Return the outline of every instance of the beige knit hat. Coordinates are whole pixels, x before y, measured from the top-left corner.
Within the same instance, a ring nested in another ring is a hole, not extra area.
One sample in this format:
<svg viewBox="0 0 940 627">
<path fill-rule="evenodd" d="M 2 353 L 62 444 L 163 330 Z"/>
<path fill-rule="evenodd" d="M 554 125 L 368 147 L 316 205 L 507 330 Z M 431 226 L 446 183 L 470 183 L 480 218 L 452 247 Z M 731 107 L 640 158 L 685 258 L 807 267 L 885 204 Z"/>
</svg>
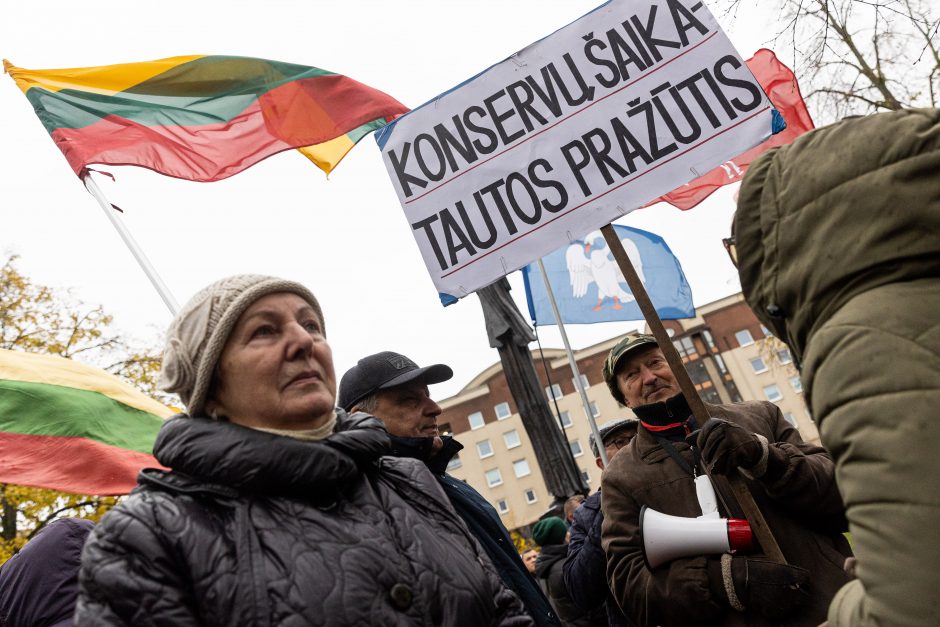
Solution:
<svg viewBox="0 0 940 627">
<path fill-rule="evenodd" d="M 271 293 L 286 292 L 297 294 L 312 306 L 320 320 L 325 336 L 325 323 L 321 309 L 315 296 L 300 283 L 269 276 L 244 274 L 231 276 L 211 284 L 194 295 L 176 316 L 167 331 L 166 344 L 158 385 L 165 391 L 178 394 L 190 415 L 202 415 L 214 370 L 230 334 L 242 313 L 259 299 Z"/>
</svg>

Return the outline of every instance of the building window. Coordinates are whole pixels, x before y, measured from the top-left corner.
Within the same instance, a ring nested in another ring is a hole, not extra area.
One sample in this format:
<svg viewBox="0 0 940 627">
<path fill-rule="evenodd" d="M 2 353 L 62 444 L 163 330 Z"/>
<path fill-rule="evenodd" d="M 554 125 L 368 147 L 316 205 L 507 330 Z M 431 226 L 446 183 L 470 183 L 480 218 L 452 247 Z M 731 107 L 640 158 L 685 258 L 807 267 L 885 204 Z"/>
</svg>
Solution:
<svg viewBox="0 0 940 627">
<path fill-rule="evenodd" d="M 768 368 L 764 361 L 761 357 L 756 357 L 751 359 L 750 360 L 750 364 L 755 374 L 763 373 L 768 371 Z"/>
<path fill-rule="evenodd" d="M 508 513 L 509 509 L 508 502 L 504 499 L 498 499 L 497 502 L 497 506 L 496 508 L 500 515 Z"/>
<path fill-rule="evenodd" d="M 507 449 L 515 448 L 521 445 L 521 441 L 518 433 L 515 429 L 504 434 L 504 441 Z"/>
<path fill-rule="evenodd" d="M 554 400 L 561 399 L 563 396 L 560 386 L 560 384 L 556 383 L 545 388 L 545 393 L 549 400 Z"/>
<path fill-rule="evenodd" d="M 586 483 L 584 484 L 589 484 L 590 482 L 590 476 L 587 470 L 583 469 L 581 469 L 581 474 L 582 480 Z"/>
<path fill-rule="evenodd" d="M 527 503 L 530 504 L 537 502 L 537 497 L 534 489 L 527 489 L 524 493 L 525 498 Z"/>
<path fill-rule="evenodd" d="M 763 392 L 768 400 L 774 402 L 781 400 L 783 397 L 777 385 L 773 384 L 763 388 Z"/>
<path fill-rule="evenodd" d="M 441 436 L 445 436 L 452 435 L 452 431 L 451 427 L 449 423 L 443 423 L 439 425 L 439 431 Z"/>
<path fill-rule="evenodd" d="M 714 342 L 713 338 L 711 334 L 708 330 L 703 330 L 702 335 L 709 349 L 716 350 L 716 346 Z"/>
<path fill-rule="evenodd" d="M 493 487 L 501 485 L 503 482 L 499 469 L 493 469 L 485 472 L 485 476 L 487 483 L 488 487 Z"/>
<path fill-rule="evenodd" d="M 684 366 L 691 379 L 695 384 L 699 385 L 711 382 L 711 380 L 706 367 L 702 360 L 696 360 L 685 363 Z"/>
<path fill-rule="evenodd" d="M 494 407 L 495 413 L 498 420 L 503 420 L 509 418 L 511 415 L 510 407 L 508 402 L 503 402 L 498 404 Z"/>
<path fill-rule="evenodd" d="M 477 447 L 479 455 L 481 459 L 487 458 L 494 455 L 493 449 L 491 444 L 489 440 L 484 440 L 477 443 Z"/>
<path fill-rule="evenodd" d="M 697 354 L 692 338 L 688 336 L 685 336 L 678 340 L 674 340 L 673 343 L 677 351 L 681 357 L 690 357 Z"/>
<path fill-rule="evenodd" d="M 752 336 L 749 330 L 745 329 L 735 332 L 735 337 L 740 347 L 742 347 L 750 345 L 754 343 Z"/>
<path fill-rule="evenodd" d="M 590 385 L 587 376 L 581 372 L 580 377 L 583 388 L 586 389 L 590 387 Z M 575 389 L 577 389 L 576 378 L 572 377 L 572 384 Z"/>
<path fill-rule="evenodd" d="M 780 364 L 786 365 L 792 362 L 792 357 L 790 352 L 788 348 L 782 348 L 784 349 L 779 349 L 776 353 Z"/>
<path fill-rule="evenodd" d="M 713 357 L 718 367 L 720 374 L 727 374 L 728 372 L 727 368 L 721 356 L 716 353 Z"/>
<path fill-rule="evenodd" d="M 784 418 L 789 424 L 795 428 L 799 427 L 798 426 L 798 425 L 795 418 L 793 414 L 788 412 L 784 414 Z"/>
<path fill-rule="evenodd" d="M 460 459 L 459 454 L 455 454 L 447 464 L 447 470 L 451 470 L 459 468 L 463 465 Z"/>
<path fill-rule="evenodd" d="M 482 412 L 474 412 L 468 416 L 468 418 L 471 430 L 475 430 L 483 427 L 485 423 Z"/>
<path fill-rule="evenodd" d="M 572 421 L 570 415 L 568 411 L 562 411 L 560 414 L 560 421 L 564 429 L 566 429 L 572 426 Z"/>
<path fill-rule="evenodd" d="M 572 454 L 574 457 L 578 457 L 582 455 L 583 451 L 582 446 L 579 440 L 574 440 L 569 442 L 569 446 Z"/>
<path fill-rule="evenodd" d="M 710 387 L 699 390 L 699 394 L 702 399 L 706 402 L 714 404 L 720 404 L 723 402 L 720 397 L 720 396 L 714 387 Z"/>
<path fill-rule="evenodd" d="M 789 378 L 789 382 L 793 390 L 797 393 L 802 393 L 803 390 L 801 380 L 799 376 L 794 376 Z"/>
<path fill-rule="evenodd" d="M 516 478 L 520 478 L 526 476 L 532 473 L 531 472 L 529 465 L 526 459 L 521 459 L 513 462 L 513 468 Z"/>
<path fill-rule="evenodd" d="M 772 333 L 762 324 L 759 326 L 764 337 L 772 337 Z"/>
<path fill-rule="evenodd" d="M 596 418 L 600 416 L 600 411 L 598 407 L 596 402 L 590 400 L 589 405 L 592 417 Z"/>
<path fill-rule="evenodd" d="M 751 335 L 751 332 L 746 329 L 742 329 L 734 334 L 734 339 L 738 340 L 738 346 L 749 346 L 754 343 L 754 339 Z"/>
</svg>

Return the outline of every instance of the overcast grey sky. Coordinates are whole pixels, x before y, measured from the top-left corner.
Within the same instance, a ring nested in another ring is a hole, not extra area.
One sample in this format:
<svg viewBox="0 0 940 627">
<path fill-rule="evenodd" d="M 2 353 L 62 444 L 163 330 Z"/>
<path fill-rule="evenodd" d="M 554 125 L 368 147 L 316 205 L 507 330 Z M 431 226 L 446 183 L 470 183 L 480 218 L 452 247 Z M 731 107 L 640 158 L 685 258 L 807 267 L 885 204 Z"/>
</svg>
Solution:
<svg viewBox="0 0 940 627">
<path fill-rule="evenodd" d="M 499 357 L 488 345 L 478 299 L 473 295 L 446 309 L 441 306 L 372 138 L 366 137 L 328 178 L 294 150 L 277 155 L 225 181 L 207 184 L 179 181 L 137 168 L 102 167 L 118 179 L 97 178 L 109 200 L 126 210 L 122 219 L 181 304 L 205 284 L 232 273 L 260 271 L 307 283 L 322 302 L 338 376 L 365 354 L 387 349 L 403 352 L 420 363 L 445 362 L 454 367 L 456 378 L 435 388 L 438 398 L 454 393 Z M 135 3 L 104 1 L 89 4 L 51 0 L 41 3 L 5 3 L 0 28 L 0 54 L 17 66 L 34 69 L 104 65 L 190 54 L 246 55 L 316 66 L 353 77 L 415 107 L 593 9 L 599 2 L 576 0 L 482 0 L 303 2 L 183 2 Z M 21 268 L 35 281 L 66 288 L 86 302 L 103 304 L 121 330 L 139 337 L 158 336 L 171 320 L 168 311 L 91 196 L 86 192 L 12 80 L 4 76 L 0 86 L 0 119 L 3 141 L 0 157 L 0 252 L 21 254 Z M 725 188 L 691 211 L 681 212 L 665 204 L 634 212 L 618 221 L 662 235 L 682 263 L 699 305 L 739 290 L 736 275 L 719 240 L 728 234 L 733 210 L 732 188 Z M 740 13 L 733 23 L 711 7 L 745 59 L 766 43 L 768 15 Z M 639 322 L 568 326 L 572 346 L 580 348 L 635 327 Z M 556 328 L 539 328 L 543 346 L 561 347 Z M 526 312 L 522 282 L 517 273 L 510 278 L 517 303 Z"/>
</svg>

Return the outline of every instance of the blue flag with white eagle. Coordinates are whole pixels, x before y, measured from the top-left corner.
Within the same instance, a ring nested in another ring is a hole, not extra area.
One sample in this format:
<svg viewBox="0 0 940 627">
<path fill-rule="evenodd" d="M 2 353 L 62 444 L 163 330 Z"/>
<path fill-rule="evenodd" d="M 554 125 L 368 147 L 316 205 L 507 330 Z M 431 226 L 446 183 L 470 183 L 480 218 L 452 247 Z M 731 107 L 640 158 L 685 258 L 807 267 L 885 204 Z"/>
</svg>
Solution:
<svg viewBox="0 0 940 627">
<path fill-rule="evenodd" d="M 586 236 L 542 258 L 564 324 L 640 320 L 645 319 L 601 232 L 593 231 Z M 621 225 L 613 226 L 660 317 L 664 319 L 690 318 L 695 315 L 690 287 L 679 263 L 662 237 L 646 231 Z M 533 262 L 522 269 L 530 315 L 536 325 L 555 324 L 555 318 L 538 264 Z"/>
</svg>

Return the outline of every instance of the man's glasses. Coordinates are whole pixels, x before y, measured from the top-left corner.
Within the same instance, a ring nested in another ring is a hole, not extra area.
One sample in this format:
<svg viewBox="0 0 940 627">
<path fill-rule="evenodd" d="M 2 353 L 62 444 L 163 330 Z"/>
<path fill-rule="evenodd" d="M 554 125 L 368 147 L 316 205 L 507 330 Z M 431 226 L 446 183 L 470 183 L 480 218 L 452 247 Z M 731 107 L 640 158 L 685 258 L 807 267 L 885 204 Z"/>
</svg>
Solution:
<svg viewBox="0 0 940 627">
<path fill-rule="evenodd" d="M 616 447 L 618 450 L 622 448 L 627 446 L 632 440 L 634 436 L 630 435 L 622 435 L 609 441 L 605 442 L 605 448 Z"/>
<path fill-rule="evenodd" d="M 733 265 L 737 268 L 738 266 L 735 237 L 731 236 L 732 237 L 724 238 L 722 239 L 722 243 L 727 251 Z"/>
</svg>

